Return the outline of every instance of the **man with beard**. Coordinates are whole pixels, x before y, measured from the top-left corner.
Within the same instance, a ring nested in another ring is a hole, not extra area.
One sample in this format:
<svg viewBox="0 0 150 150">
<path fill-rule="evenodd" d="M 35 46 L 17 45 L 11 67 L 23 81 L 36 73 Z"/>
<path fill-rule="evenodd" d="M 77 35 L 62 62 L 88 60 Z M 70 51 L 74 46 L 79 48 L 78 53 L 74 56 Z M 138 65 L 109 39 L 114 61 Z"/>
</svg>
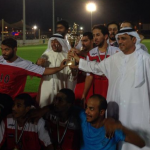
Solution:
<svg viewBox="0 0 150 150">
<path fill-rule="evenodd" d="M 45 122 L 41 117 L 37 123 L 28 123 L 25 117 L 27 114 L 32 108 L 31 109 L 32 104 L 32 100 L 31 96 L 26 93 L 22 93 L 22 94 L 16 96 L 14 102 L 14 104 L 12 108 L 12 114 L 9 115 L 4 121 L 4 122 L 1 127 L 3 131 L 4 132 L 0 133 L 0 147 L 4 144 L 5 140 L 7 144 L 6 147 L 7 150 L 41 150 L 41 147 L 43 147 L 43 150 L 53 150 L 53 146 L 52 145 L 51 140 L 44 126 L 45 126 Z"/>
<path fill-rule="evenodd" d="M 95 25 L 92 30 L 93 34 L 93 41 L 97 47 L 96 47 L 89 51 L 89 53 L 87 57 L 88 60 L 93 61 L 100 62 L 105 59 L 111 55 L 115 54 L 116 52 L 121 51 L 116 47 L 108 45 L 107 41 L 108 35 L 108 31 L 106 27 L 102 25 Z M 91 74 L 86 77 L 85 85 L 83 93 L 82 98 L 83 99 L 85 100 L 89 91 L 90 87 L 93 86 L 93 93 L 91 95 L 95 94 L 99 94 L 106 98 L 108 85 L 108 80 L 105 75 L 95 75 L 91 73 Z"/>
<path fill-rule="evenodd" d="M 81 40 L 82 46 L 83 49 L 81 51 L 75 50 L 76 53 L 77 51 L 77 53 L 81 58 L 86 59 L 88 54 L 91 49 L 93 49 L 93 34 L 90 32 L 87 32 L 83 33 L 83 36 Z M 87 77 L 86 79 L 86 73 L 82 71 L 78 70 L 77 79 L 77 81 L 74 92 L 75 92 L 75 97 L 77 104 L 80 104 L 82 97 L 83 92 L 86 81 Z M 92 90 L 92 85 L 91 88 L 89 91 L 89 93 L 87 97 L 88 97 L 93 93 Z M 87 75 L 89 75 L 88 73 Z"/>
<path fill-rule="evenodd" d="M 132 22 L 128 21 L 123 21 L 120 26 L 120 28 L 129 27 L 133 28 L 134 30 L 134 26 Z M 141 45 L 141 49 L 142 49 L 147 52 L 148 52 L 148 50 L 146 46 L 144 44 L 140 43 L 140 45 Z M 141 39 L 141 41 L 140 42 L 144 39 L 144 36 L 140 34 L 139 35 Z"/>
<path fill-rule="evenodd" d="M 64 20 L 61 20 L 57 22 L 56 33 L 57 33 L 61 34 L 64 38 L 65 40 L 65 37 L 68 32 L 69 26 L 68 22 Z"/>
<path fill-rule="evenodd" d="M 67 34 L 69 29 L 69 25 L 67 21 L 63 20 L 61 20 L 57 22 L 56 31 L 56 33 L 61 34 L 64 40 L 64 42 L 63 42 L 67 47 L 64 51 L 68 52 L 71 48 L 70 44 L 67 38 Z M 49 49 L 48 47 L 45 51 L 45 52 L 49 51 Z"/>
<path fill-rule="evenodd" d="M 69 66 L 67 66 L 61 71 L 52 75 L 44 76 L 41 79 L 41 81 L 38 94 L 37 97 L 37 102 L 38 102 L 40 107 L 42 107 L 48 105 L 52 103 L 55 96 L 61 88 L 68 88 L 72 89 L 73 85 L 74 84 L 70 84 L 73 83 L 73 74 Z M 49 40 L 48 45 L 48 50 L 42 54 L 42 57 L 45 57 L 46 59 L 44 64 L 43 65 L 45 67 L 58 67 L 63 60 L 63 59 L 67 59 L 67 55 L 66 51 L 67 47 L 66 43 L 61 34 L 53 34 Z M 37 64 L 42 65 L 38 63 L 39 59 L 37 62 Z"/>
<path fill-rule="evenodd" d="M 81 130 L 82 140 L 80 150 L 116 150 L 116 146 L 118 142 L 124 141 L 135 145 L 141 148 L 145 146 L 145 143 L 143 139 L 134 132 L 133 131 L 128 129 L 125 127 L 119 122 L 109 123 L 109 119 L 105 119 L 105 112 L 107 108 L 107 102 L 105 98 L 100 95 L 96 94 L 94 94 L 89 98 L 87 102 L 87 106 L 85 112 L 81 112 L 80 114 L 81 124 Z M 107 129 L 108 125 L 111 130 L 113 129 L 114 133 L 110 136 L 107 135 Z"/>
<path fill-rule="evenodd" d="M 0 56 L 0 93 L 4 93 L 9 95 L 13 98 L 17 95 L 23 92 L 25 86 L 26 80 L 28 75 L 33 76 L 42 77 L 42 75 L 50 75 L 55 73 L 58 72 L 63 69 L 66 65 L 64 65 L 65 60 L 61 63 L 60 67 L 50 68 L 44 68 L 34 64 L 31 61 L 25 60 L 16 55 L 17 49 L 17 42 L 16 40 L 12 38 L 8 38 L 8 39 L 3 40 L 1 44 L 2 56 Z"/>
<path fill-rule="evenodd" d="M 61 34 L 66 41 L 66 42 L 68 46 L 69 51 L 71 48 L 70 44 L 67 38 L 67 34 L 69 29 L 69 25 L 67 21 L 63 20 L 61 20 L 57 22 L 56 33 L 57 33 Z"/>
<path fill-rule="evenodd" d="M 115 35 L 118 33 L 119 29 L 119 24 L 115 22 L 110 22 L 107 26 L 108 31 L 109 33 L 107 43 L 112 46 L 119 47 L 119 46 L 115 38 Z"/>
</svg>

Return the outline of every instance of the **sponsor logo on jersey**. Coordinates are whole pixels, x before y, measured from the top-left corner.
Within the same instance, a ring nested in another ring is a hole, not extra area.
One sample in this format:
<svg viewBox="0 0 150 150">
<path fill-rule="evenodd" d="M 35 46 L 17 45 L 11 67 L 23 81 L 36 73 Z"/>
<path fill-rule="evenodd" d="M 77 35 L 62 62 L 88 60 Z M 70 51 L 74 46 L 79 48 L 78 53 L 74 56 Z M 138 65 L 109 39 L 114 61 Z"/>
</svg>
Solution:
<svg viewBox="0 0 150 150">
<path fill-rule="evenodd" d="M 91 56 L 97 56 L 97 51 L 96 53 L 92 53 Z"/>
<path fill-rule="evenodd" d="M 12 127 L 16 125 L 14 124 L 8 124 L 8 126 Z"/>
</svg>

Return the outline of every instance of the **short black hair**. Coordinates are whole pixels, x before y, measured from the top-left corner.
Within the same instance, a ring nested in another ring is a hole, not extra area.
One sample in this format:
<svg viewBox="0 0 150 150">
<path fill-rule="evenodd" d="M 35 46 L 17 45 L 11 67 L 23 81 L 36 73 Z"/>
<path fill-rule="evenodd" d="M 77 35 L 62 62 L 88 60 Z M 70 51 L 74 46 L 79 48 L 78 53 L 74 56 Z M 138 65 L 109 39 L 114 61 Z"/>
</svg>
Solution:
<svg viewBox="0 0 150 150">
<path fill-rule="evenodd" d="M 87 36 L 91 41 L 93 39 L 93 35 L 92 32 L 85 32 L 84 31 L 83 36 Z"/>
<path fill-rule="evenodd" d="M 68 103 L 72 103 L 73 104 L 75 100 L 75 95 L 73 91 L 70 89 L 64 88 L 59 91 L 60 92 L 66 95 L 67 97 L 66 96 L 66 100 Z"/>
<path fill-rule="evenodd" d="M 98 100 L 99 100 L 99 110 L 103 110 L 102 109 L 106 110 L 107 108 L 107 103 L 106 99 L 102 96 L 98 94 L 95 94 L 93 95 L 89 98 L 94 98 Z"/>
<path fill-rule="evenodd" d="M 11 38 L 6 38 L 8 39 L 3 40 L 1 44 L 4 45 L 5 45 L 12 48 L 13 50 L 16 46 L 17 48 L 17 41 L 15 39 Z"/>
<path fill-rule="evenodd" d="M 61 20 L 57 22 L 57 26 L 59 24 L 63 25 L 66 29 L 67 31 L 69 28 L 69 23 L 65 20 Z"/>
<path fill-rule="evenodd" d="M 2 93 L 0 93 L 0 105 L 1 109 L 0 116 L 0 123 L 1 121 L 1 120 L 5 118 L 6 116 L 12 112 L 13 100 L 9 95 Z"/>
<path fill-rule="evenodd" d="M 131 28 L 134 28 L 134 23 L 132 21 L 126 20 L 124 21 L 120 24 L 125 23 L 129 23 L 131 26 Z"/>
<path fill-rule="evenodd" d="M 28 94 L 27 93 L 23 93 L 18 95 L 14 98 L 17 99 L 19 99 L 24 101 L 24 103 L 25 107 L 28 107 L 33 105 L 33 101 L 32 97 Z"/>
<path fill-rule="evenodd" d="M 99 25 L 94 25 L 92 29 L 93 32 L 94 29 L 98 29 L 101 30 L 102 34 L 104 35 L 108 35 L 109 33 L 107 27 L 103 26 L 105 25 L 97 24 Z"/>
<path fill-rule="evenodd" d="M 118 23 L 114 21 L 111 22 L 107 24 L 107 29 L 109 25 L 114 24 L 117 26 L 119 32 L 120 28 L 120 27 Z"/>
</svg>

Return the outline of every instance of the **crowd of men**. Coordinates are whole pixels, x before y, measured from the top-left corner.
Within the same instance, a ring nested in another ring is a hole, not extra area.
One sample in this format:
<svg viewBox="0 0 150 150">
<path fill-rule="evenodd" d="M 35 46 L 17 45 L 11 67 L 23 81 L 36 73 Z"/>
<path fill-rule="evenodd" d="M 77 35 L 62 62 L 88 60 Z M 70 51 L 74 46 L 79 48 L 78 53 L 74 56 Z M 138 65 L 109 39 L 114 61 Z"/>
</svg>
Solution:
<svg viewBox="0 0 150 150">
<path fill-rule="evenodd" d="M 57 22 L 57 32 L 49 39 L 47 48 L 40 58 L 37 58 L 36 64 L 17 56 L 17 40 L 9 38 L 2 41 L 1 46 L 2 56 L 0 56 L 0 145 L 0 149 L 5 150 L 80 150 L 137 150 L 141 149 L 146 150 L 150 149 L 150 57 L 146 46 L 140 43 L 141 41 L 140 35 L 135 31 L 131 22 L 125 20 L 120 26 L 115 22 L 110 22 L 107 26 L 101 25 L 94 25 L 91 32 L 85 32 L 81 38 L 79 44 L 72 48 L 71 47 L 66 37 L 70 25 L 64 20 Z M 27 75 L 40 77 L 41 81 L 39 87 L 36 98 L 39 107 L 34 106 L 35 102 L 29 93 L 24 93 L 24 89 L 26 81 Z M 71 65 L 73 60 L 75 65 Z"/>
</svg>

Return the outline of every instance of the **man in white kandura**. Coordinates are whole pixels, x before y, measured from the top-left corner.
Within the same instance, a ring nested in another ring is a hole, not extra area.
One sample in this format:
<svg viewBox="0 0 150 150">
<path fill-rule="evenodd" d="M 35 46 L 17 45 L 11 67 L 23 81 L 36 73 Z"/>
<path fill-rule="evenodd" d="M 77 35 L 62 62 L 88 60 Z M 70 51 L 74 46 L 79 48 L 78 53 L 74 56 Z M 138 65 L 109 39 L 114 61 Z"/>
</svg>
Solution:
<svg viewBox="0 0 150 150">
<path fill-rule="evenodd" d="M 42 77 L 37 98 L 37 100 L 39 103 L 40 107 L 42 107 L 48 105 L 52 103 L 55 95 L 57 94 L 60 89 L 64 88 L 68 88 L 68 85 L 69 81 L 73 81 L 73 77 L 70 68 L 67 66 L 64 70 L 52 75 L 44 76 Z M 56 67 L 60 65 L 60 63 L 62 60 L 67 58 L 67 54 L 66 50 L 68 50 L 65 39 L 63 39 L 63 36 L 59 34 L 54 34 L 49 40 L 48 45 L 48 49 L 43 53 L 41 58 L 37 61 L 37 64 L 40 65 L 47 67 Z"/>
<path fill-rule="evenodd" d="M 92 62 L 81 59 L 80 60 L 76 54 L 73 55 L 76 60 L 79 61 L 79 69 L 87 72 L 91 72 L 98 75 L 105 74 L 109 81 L 109 84 L 107 96 L 107 100 L 109 104 L 108 109 L 108 116 L 117 118 L 121 121 L 123 125 L 135 131 L 142 136 L 146 143 L 146 146 L 141 150 L 150 150 L 150 55 L 146 52 L 141 49 L 140 42 L 140 38 L 136 31 L 131 28 L 127 27 L 121 29 L 116 36 L 121 52 L 119 52 L 100 62 L 100 63 L 96 62 Z M 125 142 L 124 142 L 119 145 L 119 149 L 124 150 L 139 150 L 139 148 L 135 146 Z"/>
</svg>

